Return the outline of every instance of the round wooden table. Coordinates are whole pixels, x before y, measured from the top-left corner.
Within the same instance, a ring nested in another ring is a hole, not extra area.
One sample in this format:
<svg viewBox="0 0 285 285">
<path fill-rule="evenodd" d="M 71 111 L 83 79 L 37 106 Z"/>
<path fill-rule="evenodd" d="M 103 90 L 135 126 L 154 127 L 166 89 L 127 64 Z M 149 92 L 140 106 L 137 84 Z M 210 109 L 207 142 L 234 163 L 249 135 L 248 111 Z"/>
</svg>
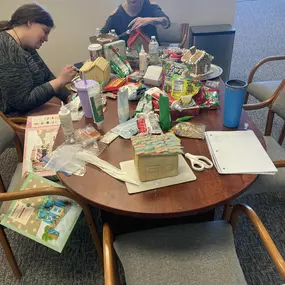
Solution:
<svg viewBox="0 0 285 285">
<path fill-rule="evenodd" d="M 86 200 L 92 205 L 106 211 L 122 215 L 143 218 L 172 218 L 192 215 L 210 210 L 233 199 L 241 194 L 257 177 L 257 175 L 220 175 L 215 168 L 201 172 L 195 172 L 197 179 L 196 181 L 163 188 L 132 195 L 128 194 L 125 183 L 118 181 L 100 170 L 94 166 L 88 164 L 86 168 L 86 174 L 82 177 L 74 176 L 68 177 L 61 173 L 58 173 L 61 181 L 68 189 Z M 119 162 L 133 159 L 133 150 L 130 140 L 125 140 L 119 137 L 105 149 L 100 158 L 109 162 L 119 168 Z M 206 125 L 206 130 L 211 131 L 229 130 L 224 127 L 222 122 L 224 90 L 220 91 L 220 109 L 214 110 L 202 110 L 199 116 L 195 117 L 191 122 L 196 123 L 202 123 Z M 186 139 L 182 139 L 182 143 L 186 152 L 189 152 L 196 155 L 204 155 L 210 158 L 210 154 L 205 140 Z M 117 102 L 109 98 L 105 115 L 105 121 L 103 127 L 102 134 L 107 132 L 118 124 L 117 109 Z M 241 120 L 240 127 L 243 128 L 245 122 L 249 124 L 249 129 L 253 130 L 263 144 L 264 144 L 263 136 L 246 114 L 244 111 Z M 81 121 L 75 123 L 75 128 L 82 127 L 93 121 L 84 117 Z M 56 139 L 55 146 L 60 145 L 63 141 L 63 134 L 61 128 Z M 134 110 L 136 104 L 131 104 L 131 110 Z"/>
</svg>

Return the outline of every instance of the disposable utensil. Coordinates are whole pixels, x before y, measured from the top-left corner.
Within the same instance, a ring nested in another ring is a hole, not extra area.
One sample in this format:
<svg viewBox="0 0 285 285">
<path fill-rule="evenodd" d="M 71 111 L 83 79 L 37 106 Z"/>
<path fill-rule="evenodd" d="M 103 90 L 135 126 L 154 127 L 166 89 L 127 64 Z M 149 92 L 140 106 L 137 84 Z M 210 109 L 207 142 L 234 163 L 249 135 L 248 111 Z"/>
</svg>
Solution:
<svg viewBox="0 0 285 285">
<path fill-rule="evenodd" d="M 129 35 L 131 32 L 131 30 L 128 30 L 123 33 L 119 35 L 118 34 L 118 38 L 120 38 L 126 35 Z"/>
</svg>

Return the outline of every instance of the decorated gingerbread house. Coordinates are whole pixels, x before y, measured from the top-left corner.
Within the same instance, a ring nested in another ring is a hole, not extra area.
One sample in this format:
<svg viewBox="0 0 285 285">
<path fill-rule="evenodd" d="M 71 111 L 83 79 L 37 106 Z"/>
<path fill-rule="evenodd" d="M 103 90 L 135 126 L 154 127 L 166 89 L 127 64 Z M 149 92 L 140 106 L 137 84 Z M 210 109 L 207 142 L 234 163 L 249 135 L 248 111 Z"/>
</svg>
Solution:
<svg viewBox="0 0 285 285">
<path fill-rule="evenodd" d="M 150 38 L 146 35 L 139 29 L 137 29 L 131 34 L 128 40 L 127 45 L 131 50 L 132 51 L 136 51 L 138 45 L 142 45 L 147 53 L 149 52 L 149 46 Z"/>
<path fill-rule="evenodd" d="M 205 51 L 197 49 L 196 48 L 195 46 L 192 46 L 188 52 L 186 52 L 182 58 L 182 62 L 187 64 L 188 67 L 190 72 L 191 73 L 195 75 L 200 76 L 209 73 L 211 69 L 211 64 L 214 57 L 209 54 Z"/>
<path fill-rule="evenodd" d="M 110 64 L 107 60 L 102 57 L 98 57 L 94 62 L 88 61 L 81 67 L 80 72 L 84 72 L 87 80 L 88 79 L 94 80 L 96 81 L 103 84 L 109 82 L 110 78 L 111 71 L 110 70 Z"/>
</svg>

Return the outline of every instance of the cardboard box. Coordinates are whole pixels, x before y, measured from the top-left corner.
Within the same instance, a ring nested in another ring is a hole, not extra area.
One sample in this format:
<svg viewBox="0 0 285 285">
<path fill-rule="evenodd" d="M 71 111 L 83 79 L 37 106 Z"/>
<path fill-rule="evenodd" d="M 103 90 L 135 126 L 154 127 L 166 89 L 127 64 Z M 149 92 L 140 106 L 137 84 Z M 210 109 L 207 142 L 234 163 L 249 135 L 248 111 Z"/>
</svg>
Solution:
<svg viewBox="0 0 285 285">
<path fill-rule="evenodd" d="M 99 37 L 95 36 L 93 36 L 89 37 L 90 43 L 93 44 L 100 44 L 102 47 L 102 51 L 104 57 L 104 48 L 105 44 L 109 44 L 118 41 L 118 38 L 108 34 L 101 34 Z"/>
<path fill-rule="evenodd" d="M 168 177 L 177 176 L 178 174 L 178 154 L 172 154 L 150 155 L 139 155 L 135 154 L 134 160 L 137 171 L 140 181 L 145 182 L 143 181 L 148 181 L 160 179 Z"/>
<path fill-rule="evenodd" d="M 126 55 L 126 45 L 125 41 L 121 40 L 120 40 L 110 43 L 110 44 L 108 43 L 104 45 L 104 55 L 106 60 L 111 61 L 114 55 L 114 52 L 110 49 L 109 48 L 111 44 L 119 54 L 125 59 L 127 58 Z"/>
</svg>

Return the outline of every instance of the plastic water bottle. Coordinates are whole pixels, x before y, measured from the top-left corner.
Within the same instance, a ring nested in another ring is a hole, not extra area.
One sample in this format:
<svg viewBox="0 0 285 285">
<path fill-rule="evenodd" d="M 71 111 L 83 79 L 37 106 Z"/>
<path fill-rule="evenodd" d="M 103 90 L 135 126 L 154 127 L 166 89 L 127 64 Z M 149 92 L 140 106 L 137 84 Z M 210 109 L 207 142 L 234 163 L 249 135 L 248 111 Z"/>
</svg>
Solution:
<svg viewBox="0 0 285 285">
<path fill-rule="evenodd" d="M 116 33 L 115 29 L 112 29 L 111 31 L 111 35 L 117 38 L 118 37 Z"/>
<path fill-rule="evenodd" d="M 121 124 L 125 122 L 129 119 L 130 115 L 128 97 L 128 90 L 126 87 L 122 87 L 119 89 L 117 102 L 118 112 L 119 123 Z"/>
<path fill-rule="evenodd" d="M 100 28 L 96 28 L 95 36 L 98 37 L 101 35 L 101 31 Z"/>
<path fill-rule="evenodd" d="M 157 41 L 155 36 L 153 36 L 152 35 L 151 40 L 149 44 L 149 50 L 150 60 L 151 64 L 155 65 L 159 63 L 159 45 Z"/>
</svg>

